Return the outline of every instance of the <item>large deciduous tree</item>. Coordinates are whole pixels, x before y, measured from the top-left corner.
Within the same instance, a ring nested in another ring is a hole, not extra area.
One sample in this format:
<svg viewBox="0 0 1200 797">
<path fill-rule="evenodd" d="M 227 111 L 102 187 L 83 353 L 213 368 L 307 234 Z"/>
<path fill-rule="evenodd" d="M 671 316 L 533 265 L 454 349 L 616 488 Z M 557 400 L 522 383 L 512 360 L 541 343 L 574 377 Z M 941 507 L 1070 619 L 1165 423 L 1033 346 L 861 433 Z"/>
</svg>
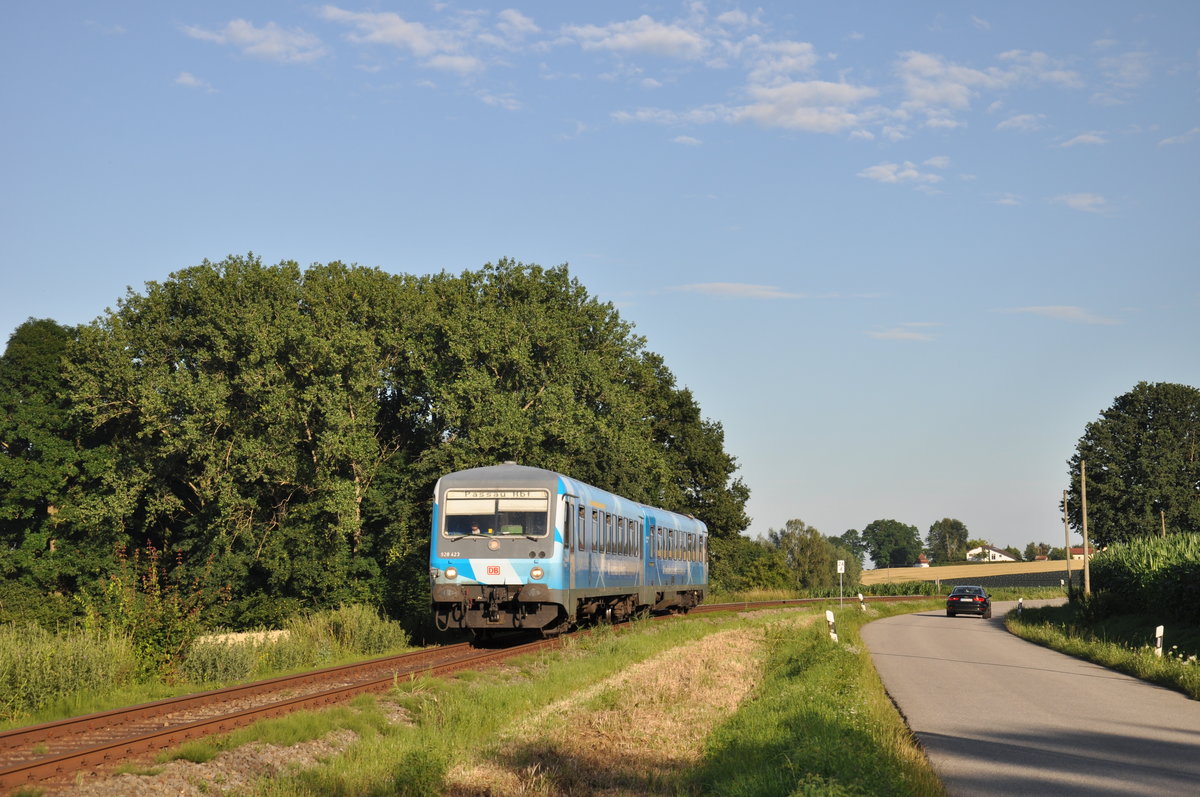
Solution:
<svg viewBox="0 0 1200 797">
<path fill-rule="evenodd" d="M 562 267 L 547 269 L 506 260 L 458 275 L 403 276 L 337 263 L 301 268 L 291 261 L 268 267 L 252 255 L 187 268 L 126 297 L 69 345 L 67 375 L 75 423 L 95 440 L 107 441 L 105 467 L 88 470 L 89 486 L 65 502 L 79 523 L 134 546 L 150 543 L 180 553 L 191 568 L 234 596 L 226 619 L 240 625 L 272 621 L 295 609 L 352 601 L 383 602 L 397 615 L 422 618 L 428 601 L 425 566 L 432 485 L 444 472 L 507 460 L 558 470 L 633 498 L 694 514 L 707 522 L 716 538 L 734 536 L 749 523 L 743 510 L 749 492 L 738 479 L 719 424 L 703 419 L 694 400 L 610 304 L 597 301 Z"/>
<path fill-rule="evenodd" d="M 966 561 L 968 529 L 961 520 L 949 518 L 944 518 L 933 523 L 928 532 L 926 539 L 927 546 L 935 561 L 942 562 Z"/>
<path fill-rule="evenodd" d="M 837 544 L 800 519 L 791 519 L 780 530 L 772 529 L 768 530 L 767 542 L 782 554 L 793 576 L 795 587 L 804 590 L 822 590 L 837 586 L 839 581 L 836 564 L 839 559 L 845 562 L 844 583 L 857 583 L 861 569 L 857 558 L 846 548 Z"/>
<path fill-rule="evenodd" d="M 875 567 L 906 566 L 915 562 L 922 549 L 919 531 L 916 527 L 891 519 L 881 519 L 870 522 L 863 530 L 861 535 Z"/>
<path fill-rule="evenodd" d="M 1129 392 L 1117 397 L 1097 420 L 1088 424 L 1069 463 L 1071 483 L 1068 500 L 1068 519 L 1074 529 L 1082 529 L 1080 481 L 1080 462 L 1086 462 L 1089 536 L 1092 543 L 1101 546 L 1138 537 L 1163 534 L 1164 525 L 1167 534 L 1200 532 L 1200 389 L 1180 384 L 1140 382 Z"/>
</svg>

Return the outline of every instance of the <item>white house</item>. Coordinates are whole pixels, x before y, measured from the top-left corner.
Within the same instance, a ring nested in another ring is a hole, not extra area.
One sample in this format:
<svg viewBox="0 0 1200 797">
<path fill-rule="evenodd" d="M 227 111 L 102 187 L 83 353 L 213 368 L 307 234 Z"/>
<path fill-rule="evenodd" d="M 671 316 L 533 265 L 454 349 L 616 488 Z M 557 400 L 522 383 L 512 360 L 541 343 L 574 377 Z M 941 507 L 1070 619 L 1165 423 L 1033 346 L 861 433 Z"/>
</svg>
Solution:
<svg viewBox="0 0 1200 797">
<path fill-rule="evenodd" d="M 967 553 L 968 560 L 979 560 L 991 562 L 1014 562 L 1019 560 L 1007 552 L 989 545 L 986 545 L 970 549 Z"/>
</svg>

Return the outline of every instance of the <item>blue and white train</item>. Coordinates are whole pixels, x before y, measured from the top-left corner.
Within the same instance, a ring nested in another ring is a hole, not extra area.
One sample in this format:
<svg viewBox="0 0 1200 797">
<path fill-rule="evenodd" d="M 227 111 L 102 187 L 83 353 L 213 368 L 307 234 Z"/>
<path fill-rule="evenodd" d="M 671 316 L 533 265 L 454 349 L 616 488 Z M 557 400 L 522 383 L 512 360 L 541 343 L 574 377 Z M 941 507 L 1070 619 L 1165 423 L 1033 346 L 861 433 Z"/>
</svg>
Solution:
<svg viewBox="0 0 1200 797">
<path fill-rule="evenodd" d="M 438 629 L 468 629 L 481 638 L 498 631 L 529 630 L 550 636 L 594 621 L 623 619 L 652 612 L 685 612 L 702 601 L 708 586 L 708 533 L 704 523 L 692 517 L 647 506 L 556 472 L 509 463 L 449 473 L 435 485 L 430 556 L 432 607 Z"/>
</svg>

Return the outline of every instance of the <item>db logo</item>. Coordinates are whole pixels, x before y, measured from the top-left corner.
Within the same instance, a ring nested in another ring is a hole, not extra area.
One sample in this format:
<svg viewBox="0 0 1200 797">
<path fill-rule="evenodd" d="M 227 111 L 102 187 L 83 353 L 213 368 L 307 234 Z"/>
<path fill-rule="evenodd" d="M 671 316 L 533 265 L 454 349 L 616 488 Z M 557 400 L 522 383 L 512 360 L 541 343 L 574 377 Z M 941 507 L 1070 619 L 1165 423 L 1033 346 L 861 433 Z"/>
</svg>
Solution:
<svg viewBox="0 0 1200 797">
<path fill-rule="evenodd" d="M 501 575 L 501 570 L 500 566 L 493 565 L 489 565 L 487 568 L 487 575 Z"/>
</svg>

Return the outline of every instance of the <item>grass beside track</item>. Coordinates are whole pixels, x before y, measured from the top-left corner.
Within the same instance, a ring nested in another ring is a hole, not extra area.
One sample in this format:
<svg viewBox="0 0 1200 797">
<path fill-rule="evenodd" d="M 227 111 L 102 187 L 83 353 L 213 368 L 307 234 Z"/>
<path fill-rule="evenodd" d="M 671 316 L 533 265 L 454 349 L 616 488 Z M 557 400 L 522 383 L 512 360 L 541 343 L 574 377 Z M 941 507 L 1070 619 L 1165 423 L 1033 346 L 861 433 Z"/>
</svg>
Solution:
<svg viewBox="0 0 1200 797">
<path fill-rule="evenodd" d="M 700 615 L 672 622 L 638 623 L 569 639 L 561 650 L 531 655 L 496 668 L 446 678 L 406 680 L 376 703 L 363 699 L 341 712 L 306 713 L 254 726 L 222 740 L 195 743 L 180 751 L 189 760 L 204 761 L 233 746 L 258 739 L 312 739 L 346 726 L 358 734 L 354 743 L 314 768 L 258 781 L 248 792 L 263 797 L 303 795 L 559 794 L 740 795 L 943 795 L 942 787 L 882 687 L 856 631 L 867 620 L 929 607 L 929 601 L 869 606 L 865 613 L 852 603 L 837 612 L 840 643 L 830 641 L 821 608 Z M 390 705 L 404 717 L 400 722 L 381 722 L 382 708 Z"/>
<path fill-rule="evenodd" d="M 1087 660 L 1147 681 L 1180 691 L 1192 698 L 1200 700 L 1200 629 L 1177 624 L 1167 624 L 1164 639 L 1164 656 L 1158 657 L 1153 650 L 1155 626 L 1164 624 L 1161 619 L 1140 615 L 1119 615 L 1092 621 L 1075 603 L 1062 606 L 1027 609 L 1019 617 L 1011 611 L 1004 620 L 1008 630 L 1025 639 L 1075 657 Z"/>
</svg>

